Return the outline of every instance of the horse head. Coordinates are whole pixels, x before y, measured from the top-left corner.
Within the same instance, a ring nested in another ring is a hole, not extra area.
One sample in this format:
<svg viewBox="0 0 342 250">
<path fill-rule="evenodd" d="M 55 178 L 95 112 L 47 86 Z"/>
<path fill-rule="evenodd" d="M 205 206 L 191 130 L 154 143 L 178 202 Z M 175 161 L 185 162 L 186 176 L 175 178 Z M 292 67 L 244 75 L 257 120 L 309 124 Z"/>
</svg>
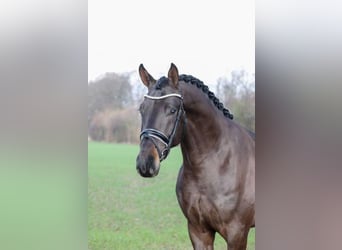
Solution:
<svg viewBox="0 0 342 250">
<path fill-rule="evenodd" d="M 153 177 L 158 174 L 160 167 L 160 162 L 166 158 L 171 148 L 179 144 L 181 140 L 182 129 L 179 127 L 183 126 L 182 121 L 184 117 L 183 97 L 179 87 L 179 76 L 177 67 L 172 63 L 168 73 L 168 77 L 162 77 L 156 81 L 147 71 L 141 63 L 139 69 L 139 74 L 142 81 L 148 90 L 148 94 L 144 95 L 144 99 L 139 109 L 142 121 L 140 139 L 140 151 L 137 157 L 136 164 L 137 170 L 142 177 Z"/>
</svg>

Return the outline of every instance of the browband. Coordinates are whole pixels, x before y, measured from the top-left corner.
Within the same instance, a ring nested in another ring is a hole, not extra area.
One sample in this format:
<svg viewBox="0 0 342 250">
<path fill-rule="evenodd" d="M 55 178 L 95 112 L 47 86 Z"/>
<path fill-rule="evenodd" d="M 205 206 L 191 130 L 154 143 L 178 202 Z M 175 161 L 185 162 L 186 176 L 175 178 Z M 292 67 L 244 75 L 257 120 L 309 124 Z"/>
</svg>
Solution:
<svg viewBox="0 0 342 250">
<path fill-rule="evenodd" d="M 156 100 L 164 99 L 170 97 L 177 97 L 181 99 L 183 99 L 183 98 L 180 94 L 172 93 L 173 94 L 169 94 L 157 97 L 154 96 L 144 95 L 144 97 L 149 99 Z"/>
</svg>

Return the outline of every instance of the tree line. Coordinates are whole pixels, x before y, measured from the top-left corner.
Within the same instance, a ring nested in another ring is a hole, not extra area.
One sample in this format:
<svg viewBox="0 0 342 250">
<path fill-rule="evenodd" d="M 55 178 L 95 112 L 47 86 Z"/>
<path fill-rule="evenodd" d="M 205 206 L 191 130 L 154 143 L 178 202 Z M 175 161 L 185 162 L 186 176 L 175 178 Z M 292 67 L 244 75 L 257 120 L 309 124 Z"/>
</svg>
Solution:
<svg viewBox="0 0 342 250">
<path fill-rule="evenodd" d="M 105 74 L 96 80 L 88 82 L 88 136 L 90 140 L 123 143 L 138 143 L 140 130 L 140 116 L 138 110 L 140 104 L 146 91 L 145 87 L 141 84 L 135 72 L 120 74 L 111 72 Z M 235 120 L 251 131 L 255 131 L 255 76 L 243 70 L 231 71 L 230 77 L 220 77 L 215 84 L 216 88 L 212 89 L 220 100 L 234 115 Z"/>
</svg>

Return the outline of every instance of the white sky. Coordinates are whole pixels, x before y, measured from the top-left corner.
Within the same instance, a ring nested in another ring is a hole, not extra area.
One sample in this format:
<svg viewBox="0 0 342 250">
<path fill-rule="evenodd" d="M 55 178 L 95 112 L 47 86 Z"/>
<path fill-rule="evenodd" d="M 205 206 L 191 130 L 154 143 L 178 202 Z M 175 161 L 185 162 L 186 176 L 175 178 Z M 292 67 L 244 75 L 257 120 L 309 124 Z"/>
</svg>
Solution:
<svg viewBox="0 0 342 250">
<path fill-rule="evenodd" d="M 88 80 L 92 80 L 106 72 L 115 72 L 119 73 L 131 71 L 137 71 L 139 64 L 143 63 L 146 69 L 156 78 L 167 74 L 171 62 L 175 63 L 179 70 L 179 74 L 191 74 L 208 84 L 216 81 L 219 77 L 224 75 L 228 76 L 231 70 L 238 69 L 244 69 L 251 73 L 255 73 L 255 27 L 254 0 L 171 0 L 167 1 L 161 0 L 124 0 L 120 1 L 108 0 L 88 0 Z"/>
</svg>

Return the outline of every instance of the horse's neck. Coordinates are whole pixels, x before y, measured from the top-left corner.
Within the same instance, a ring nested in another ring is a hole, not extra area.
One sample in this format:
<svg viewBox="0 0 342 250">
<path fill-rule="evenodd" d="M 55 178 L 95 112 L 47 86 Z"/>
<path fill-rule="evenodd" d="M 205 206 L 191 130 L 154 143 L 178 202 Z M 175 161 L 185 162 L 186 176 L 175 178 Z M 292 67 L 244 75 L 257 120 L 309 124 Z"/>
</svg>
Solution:
<svg viewBox="0 0 342 250">
<path fill-rule="evenodd" d="M 181 144 L 184 163 L 188 162 L 188 164 L 200 161 L 205 158 L 218 148 L 222 142 L 223 138 L 222 133 L 228 134 L 229 124 L 228 118 L 224 117 L 221 111 L 215 107 L 207 96 L 194 86 L 187 86 L 183 86 L 184 106 L 186 113 L 186 126 Z"/>
</svg>

